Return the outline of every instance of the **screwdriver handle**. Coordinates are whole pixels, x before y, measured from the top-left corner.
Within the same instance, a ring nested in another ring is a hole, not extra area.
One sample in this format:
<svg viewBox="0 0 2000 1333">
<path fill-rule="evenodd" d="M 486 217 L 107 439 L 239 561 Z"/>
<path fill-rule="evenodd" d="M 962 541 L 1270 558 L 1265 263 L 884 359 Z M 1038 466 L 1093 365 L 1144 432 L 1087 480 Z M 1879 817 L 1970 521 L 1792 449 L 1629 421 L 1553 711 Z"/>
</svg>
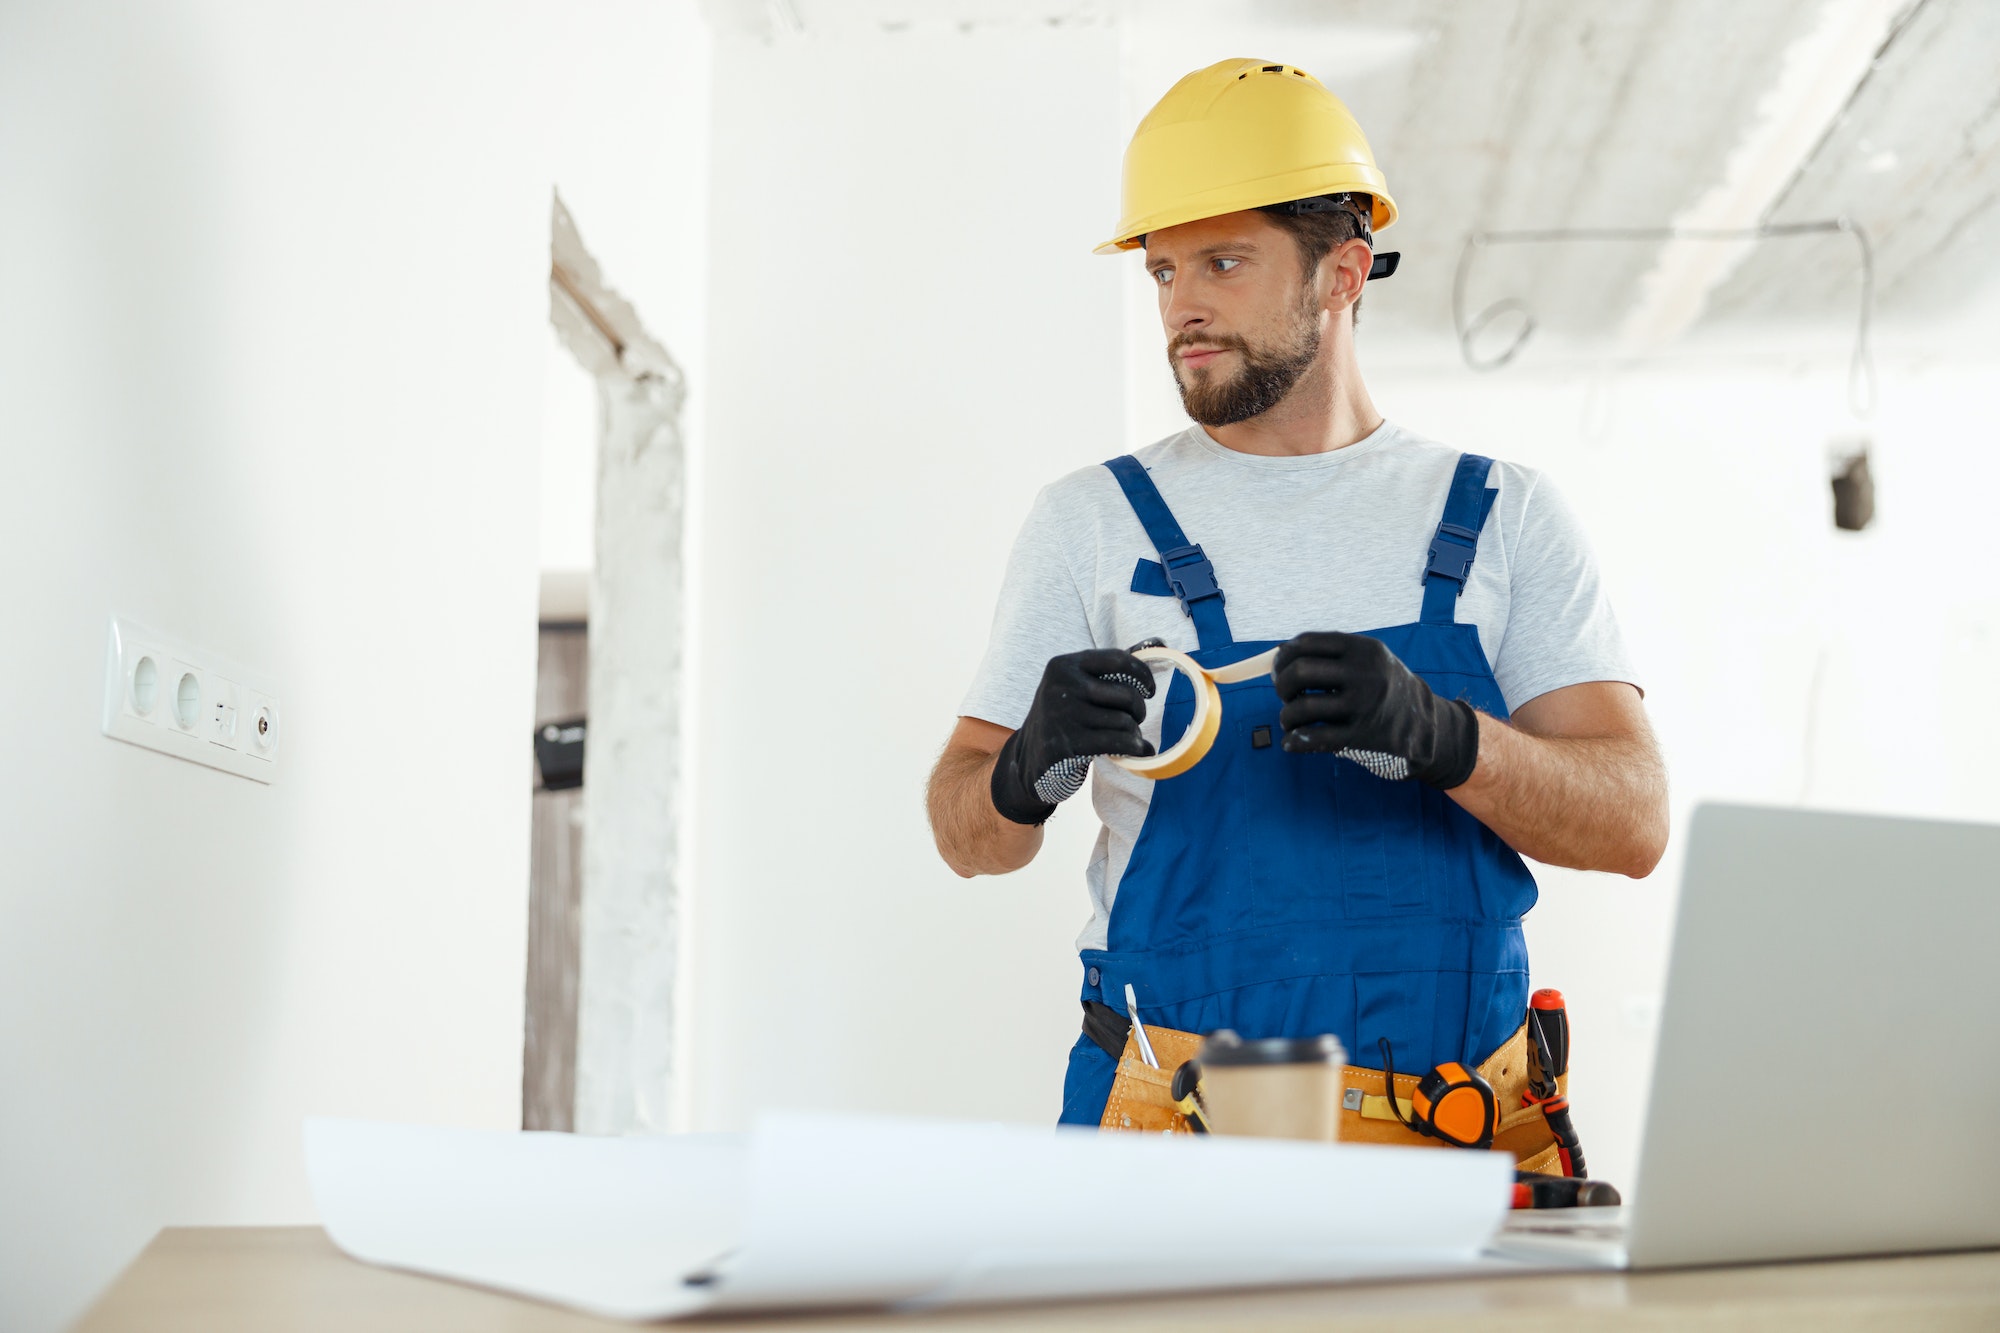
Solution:
<svg viewBox="0 0 2000 1333">
<path fill-rule="evenodd" d="M 1565 1177 L 1583 1178 L 1587 1173 L 1583 1152 L 1569 1112 L 1567 1098 L 1561 1094 L 1557 1080 L 1567 1073 L 1570 1049 L 1570 1035 L 1564 998 L 1559 990 L 1544 987 L 1532 993 L 1528 1015 L 1530 1083 L 1527 1099 L 1540 1104 L 1546 1121 L 1556 1138 L 1561 1166 Z"/>
<path fill-rule="evenodd" d="M 1513 1205 L 1516 1209 L 1615 1206 L 1622 1202 L 1619 1192 L 1607 1182 L 1578 1179 L 1521 1171 L 1516 1171 Z"/>
<path fill-rule="evenodd" d="M 1556 1079 L 1567 1073 L 1570 1049 L 1570 1036 L 1565 1002 L 1561 991 L 1551 988 L 1543 988 L 1534 992 L 1531 998 L 1528 1020 L 1531 1027 L 1531 1054 L 1541 1060 L 1540 1080 L 1544 1085 L 1540 1090 L 1543 1096 L 1554 1095 Z"/>
</svg>

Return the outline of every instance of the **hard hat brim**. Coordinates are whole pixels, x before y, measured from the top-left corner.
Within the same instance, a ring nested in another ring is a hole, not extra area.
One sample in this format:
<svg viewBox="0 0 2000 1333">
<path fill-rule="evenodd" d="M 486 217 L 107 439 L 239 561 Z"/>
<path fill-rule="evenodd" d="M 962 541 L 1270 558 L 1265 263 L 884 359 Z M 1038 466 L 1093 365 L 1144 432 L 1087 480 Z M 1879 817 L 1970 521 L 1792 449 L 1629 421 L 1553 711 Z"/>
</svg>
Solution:
<svg viewBox="0 0 2000 1333">
<path fill-rule="evenodd" d="M 1339 173 L 1341 180 L 1337 188 L 1300 189 L 1288 184 L 1260 190 L 1245 190 L 1237 185 L 1214 193 L 1222 197 L 1211 200 L 1195 199 L 1148 217 L 1128 220 L 1115 237 L 1095 247 L 1093 253 L 1106 256 L 1141 248 L 1145 235 L 1177 225 L 1332 193 L 1366 192 L 1373 198 L 1372 228 L 1377 234 L 1394 223 L 1398 215 L 1396 204 L 1379 182 L 1373 185 L 1352 183 L 1357 174 L 1350 165 Z"/>
</svg>

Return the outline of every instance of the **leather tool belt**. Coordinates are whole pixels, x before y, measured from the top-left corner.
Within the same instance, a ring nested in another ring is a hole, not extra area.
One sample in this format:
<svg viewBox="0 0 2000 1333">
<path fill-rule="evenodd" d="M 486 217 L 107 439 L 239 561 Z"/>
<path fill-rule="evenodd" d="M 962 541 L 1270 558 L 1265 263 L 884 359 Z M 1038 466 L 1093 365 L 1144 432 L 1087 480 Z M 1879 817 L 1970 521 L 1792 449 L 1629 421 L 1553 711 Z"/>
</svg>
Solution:
<svg viewBox="0 0 2000 1333">
<path fill-rule="evenodd" d="M 1140 1055 L 1128 1018 L 1105 1005 L 1085 1002 L 1084 1032 L 1119 1063 L 1100 1126 L 1104 1129 L 1145 1132 L 1192 1133 L 1170 1092 L 1175 1069 L 1198 1053 L 1203 1036 L 1147 1024 L 1145 1030 L 1161 1067 L 1151 1068 Z M 1529 1038 L 1526 1022 L 1476 1070 L 1492 1085 L 1499 1113 L 1493 1148 L 1513 1154 L 1520 1170 L 1564 1175 L 1557 1137 L 1540 1105 L 1529 1101 Z M 1341 1141 L 1438 1148 L 1450 1146 L 1422 1135 L 1398 1120 L 1387 1099 L 1383 1071 L 1349 1065 L 1342 1068 L 1343 1102 L 1339 1130 Z M 1414 1112 L 1411 1094 L 1427 1070 L 1395 1075 L 1395 1091 L 1406 1117 Z M 1559 1095 L 1566 1098 L 1568 1081 L 1566 1073 L 1557 1079 Z"/>
</svg>

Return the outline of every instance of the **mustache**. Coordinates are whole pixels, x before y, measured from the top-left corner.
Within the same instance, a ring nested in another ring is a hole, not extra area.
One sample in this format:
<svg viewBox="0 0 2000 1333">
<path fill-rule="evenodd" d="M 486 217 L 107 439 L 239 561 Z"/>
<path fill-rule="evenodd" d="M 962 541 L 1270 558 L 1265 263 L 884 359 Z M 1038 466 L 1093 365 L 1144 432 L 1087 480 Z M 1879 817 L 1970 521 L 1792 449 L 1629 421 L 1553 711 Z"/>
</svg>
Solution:
<svg viewBox="0 0 2000 1333">
<path fill-rule="evenodd" d="M 1248 354 L 1249 349 L 1246 341 L 1238 335 L 1208 335 L 1186 333 L 1172 336 L 1168 345 L 1169 357 L 1177 357 L 1187 350 L 1198 348 L 1206 350 L 1234 350 Z"/>
</svg>

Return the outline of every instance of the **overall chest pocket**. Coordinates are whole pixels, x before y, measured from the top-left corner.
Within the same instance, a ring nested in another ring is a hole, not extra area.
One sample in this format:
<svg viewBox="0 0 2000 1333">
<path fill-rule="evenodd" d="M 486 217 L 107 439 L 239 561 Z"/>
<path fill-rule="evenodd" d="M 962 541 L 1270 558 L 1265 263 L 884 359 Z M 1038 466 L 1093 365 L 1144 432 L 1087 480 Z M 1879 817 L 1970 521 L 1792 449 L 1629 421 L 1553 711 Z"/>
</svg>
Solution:
<svg viewBox="0 0 2000 1333">
<path fill-rule="evenodd" d="M 1236 773 L 1235 804 L 1244 825 L 1240 841 L 1246 851 L 1254 914 L 1259 924 L 1387 917 L 1425 912 L 1430 905 L 1421 785 L 1413 781 L 1389 782 L 1374 776 L 1357 764 L 1325 754 L 1292 754 L 1282 750 L 1276 696 L 1265 692 L 1269 703 L 1229 698 L 1223 740 Z"/>
<path fill-rule="evenodd" d="M 1431 904 L 1422 784 L 1412 780 L 1390 781 L 1379 778 L 1351 760 L 1333 759 L 1333 783 L 1339 815 L 1337 834 L 1343 872 L 1344 900 L 1349 918 L 1387 916 L 1425 911 Z"/>
</svg>

